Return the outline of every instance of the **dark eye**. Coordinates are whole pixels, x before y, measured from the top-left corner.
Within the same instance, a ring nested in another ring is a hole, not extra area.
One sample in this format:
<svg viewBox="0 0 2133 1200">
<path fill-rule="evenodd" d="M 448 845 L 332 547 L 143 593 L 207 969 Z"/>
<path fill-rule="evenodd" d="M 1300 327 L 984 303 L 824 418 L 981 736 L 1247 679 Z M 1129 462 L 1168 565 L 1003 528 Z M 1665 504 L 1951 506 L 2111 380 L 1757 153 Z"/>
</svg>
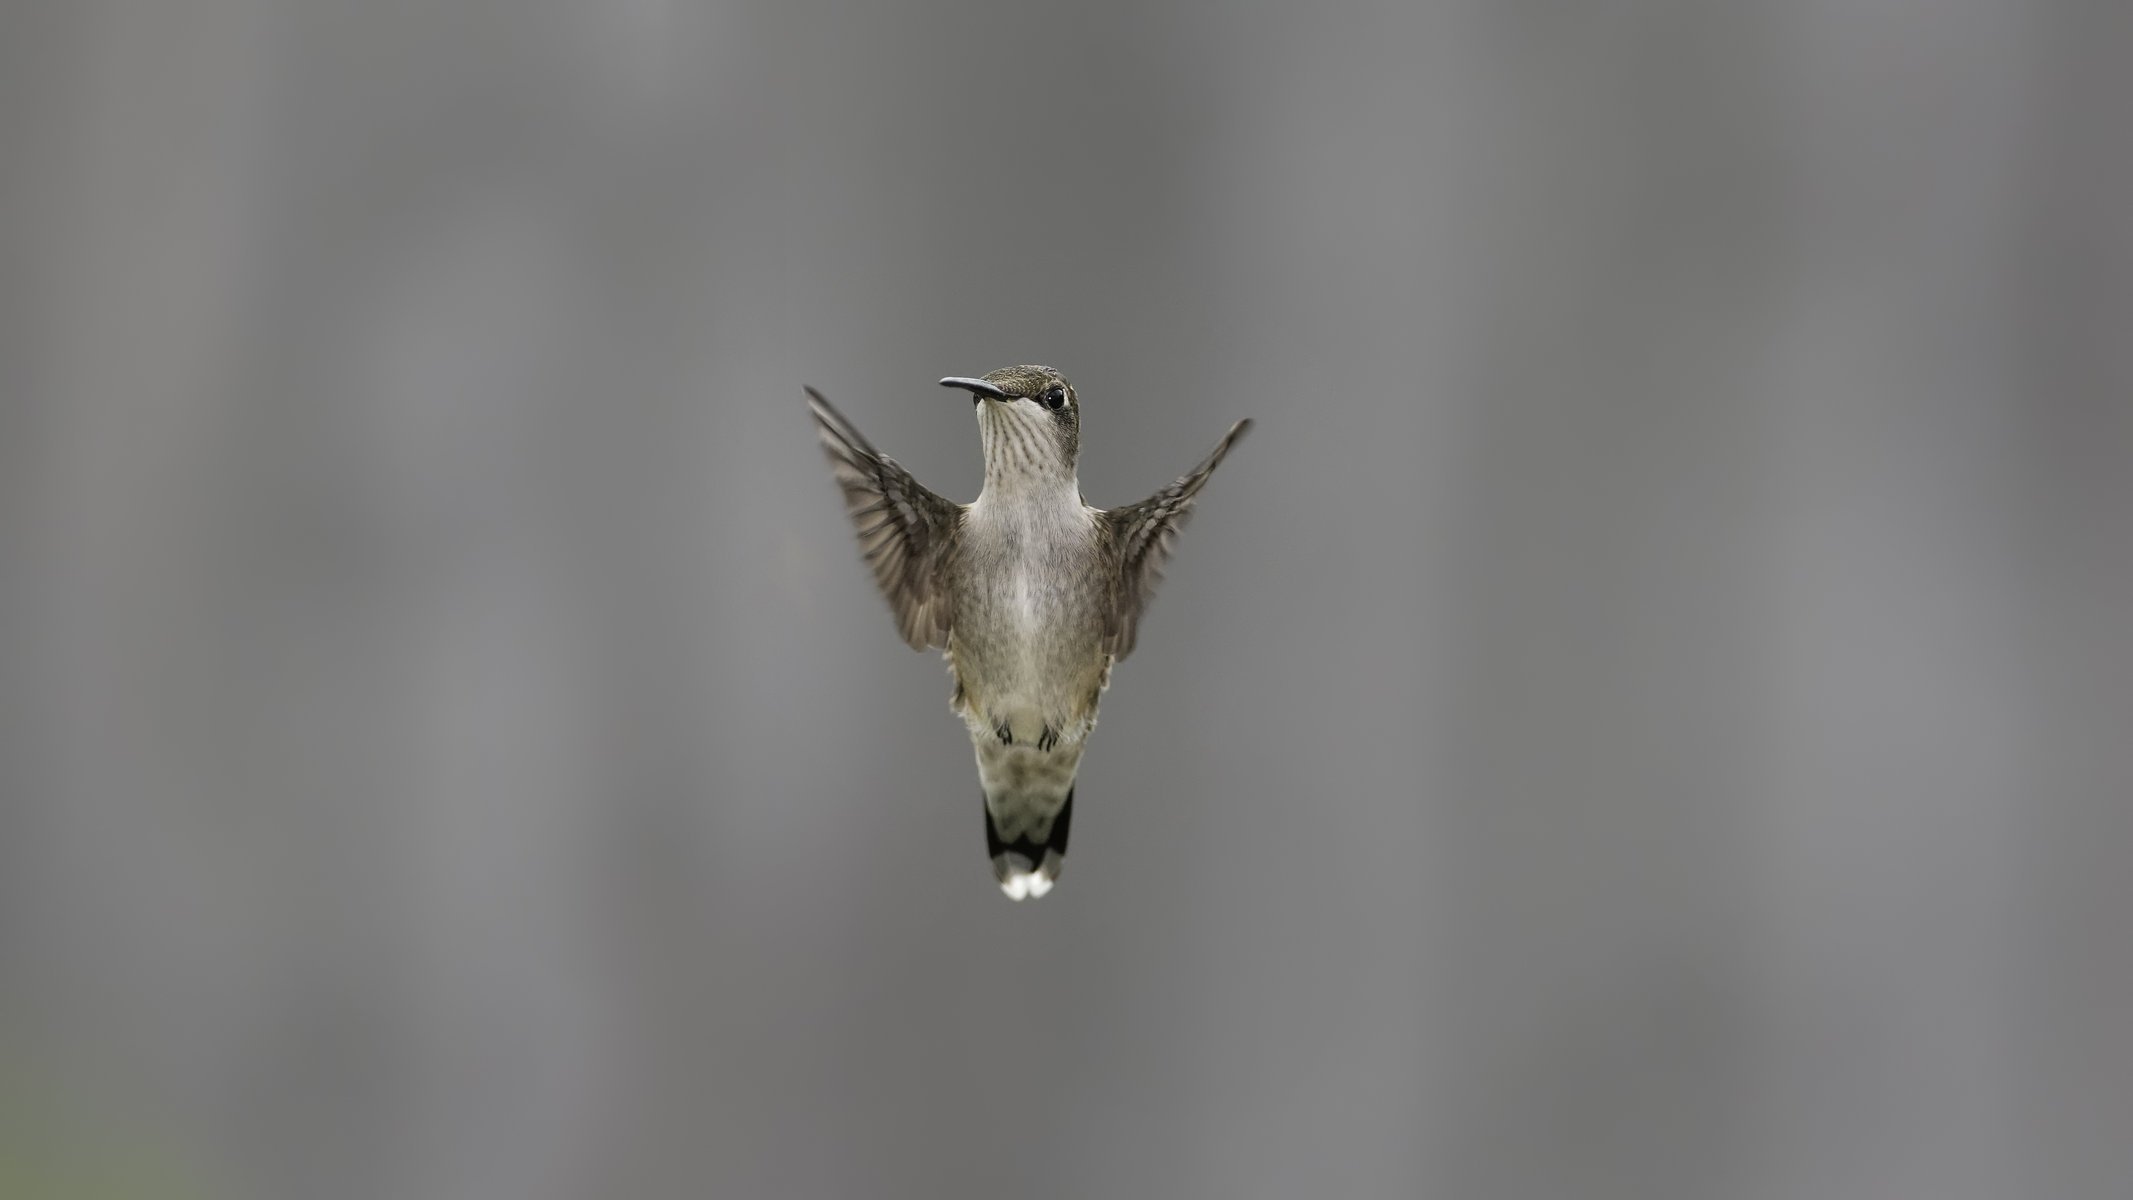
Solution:
<svg viewBox="0 0 2133 1200">
<path fill-rule="evenodd" d="M 1048 408 L 1055 410 L 1062 408 L 1066 401 L 1066 390 L 1062 385 L 1054 384 L 1041 394 L 1040 399 Z"/>
</svg>

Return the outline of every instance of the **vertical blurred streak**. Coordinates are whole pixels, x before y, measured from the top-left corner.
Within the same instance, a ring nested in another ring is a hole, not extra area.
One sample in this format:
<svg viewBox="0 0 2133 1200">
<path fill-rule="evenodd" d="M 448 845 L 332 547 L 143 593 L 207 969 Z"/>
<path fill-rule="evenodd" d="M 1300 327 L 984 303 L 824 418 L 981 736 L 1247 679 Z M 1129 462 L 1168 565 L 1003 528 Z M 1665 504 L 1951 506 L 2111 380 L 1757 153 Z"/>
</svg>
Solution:
<svg viewBox="0 0 2133 1200">
<path fill-rule="evenodd" d="M 2019 951 L 2021 1145 L 2038 1194 L 2104 1197 L 2133 1176 L 2133 1043 L 2125 1035 L 2125 1015 L 2133 1010 L 2133 949 L 2124 932 L 2133 892 L 2125 854 L 2133 839 L 2133 640 L 2133 341 L 2133 162 L 2123 135 L 2133 84 L 2123 66 L 2133 39 L 2133 14 L 2122 7 L 2057 6 L 2042 38 L 2037 107 L 2026 124 L 2018 328 L 2022 371 L 2022 562 L 2040 682 L 2035 775 L 2025 788 L 2018 837 L 2022 873 Z"/>
<path fill-rule="evenodd" d="M 52 531 L 42 515 L 51 500 L 48 389 L 55 364 L 49 351 L 56 320 L 49 301 L 59 275 L 46 237 L 64 202 L 61 173 L 67 165 L 63 123 L 45 118 L 69 100 L 70 67 L 77 54 L 76 9 L 22 5 L 0 10 L 0 214 L 0 350 L 0 565 L 0 693 L 0 975 L 29 978 L 33 937 L 41 933 L 32 918 L 45 886 L 45 861 L 53 816 L 40 798 L 50 794 L 59 766 L 51 744 L 59 725 L 44 694 L 56 675 L 42 635 L 52 596 L 43 581 Z M 28 1015 L 0 1009 L 0 1046 L 25 1035 L 14 1023 Z M 36 997 L 24 993 L 14 1003 L 28 1007 Z"/>
<path fill-rule="evenodd" d="M 580 231 L 512 218 L 554 192 L 535 154 L 393 155 L 362 98 L 379 85 L 418 97 L 386 52 L 329 117 L 348 122 L 319 154 L 306 138 L 320 129 L 302 30 L 250 4 L 93 6 L 70 78 L 43 277 L 51 282 L 40 413 L 50 422 L 36 514 L 54 751 L 53 785 L 29 793 L 46 811 L 38 981 L 68 1062 L 259 1194 L 462 1194 L 473 1181 L 559 1189 L 597 1079 L 584 1066 L 591 1023 L 572 810 L 598 792 L 573 734 L 601 683 L 569 668 L 582 637 L 547 516 L 556 504 L 553 402 L 567 375 L 540 371 L 602 335 L 575 281 L 545 274 Z M 443 104 L 427 130 L 443 144 L 494 146 L 493 64 L 451 63 L 437 82 L 471 85 L 466 108 Z M 501 158 L 528 167 L 515 203 L 455 225 Z M 330 219 L 307 168 L 340 161 L 360 222 Z M 425 321 L 416 329 L 364 307 L 370 297 Z M 537 56 L 540 22 L 503 43 Z"/>
<path fill-rule="evenodd" d="M 35 958 L 18 974 L 61 1062 L 144 1128 L 166 1130 L 195 1147 L 232 1143 L 226 1108 L 183 1102 L 228 1081 L 250 940 L 238 883 L 213 865 L 228 849 L 200 839 L 174 815 L 216 800 L 227 771 L 197 740 L 214 722 L 227 680 L 209 648 L 216 557 L 225 546 L 210 522 L 239 370 L 235 358 L 251 278 L 242 252 L 259 148 L 261 11 L 243 0 L 182 6 L 104 2 L 65 7 L 68 19 L 48 25 L 48 102 L 7 116 L 44 129 L 51 152 L 39 158 L 30 263 L 33 391 L 18 399 L 34 420 L 28 502 L 13 513 L 26 527 L 25 618 L 37 645 L 34 670 L 8 679 L 30 693 L 42 750 L 8 771 L 44 765 L 39 779 L 6 788 L 18 803 L 38 810 L 30 847 Z M 201 998 L 193 1004 L 143 1005 L 136 997 L 169 988 Z"/>
<path fill-rule="evenodd" d="M 1480 1194 L 1707 1195 L 1734 1191 L 1754 1025 L 1738 942 L 1746 905 L 1735 889 L 1757 777 L 1745 758 L 1761 715 L 1743 692 L 1754 669 L 1756 536 L 1766 467 L 1757 440 L 1755 359 L 1782 263 L 1772 62 L 1759 13 L 1646 4 L 1603 10 L 1481 7 L 1468 51 L 1483 59 L 1466 133 L 1477 142 L 1459 232 L 1475 246 L 1453 282 L 1469 333 L 1453 345 L 1467 416 L 1457 538 L 1433 570 L 1453 576 L 1458 618 L 1451 671 L 1435 683 L 1452 696 L 1430 901 L 1447 933 L 1430 967 L 1433 1097 L 1441 1107 L 1425 1138 L 1430 1177 L 1449 1191 Z"/>
<path fill-rule="evenodd" d="M 1765 416 L 1775 487 L 1759 676 L 1770 700 L 1768 790 L 1754 812 L 1753 946 L 1766 1049 L 1754 1075 L 1755 1179 L 1768 1194 L 1900 1193 L 1982 1197 L 2024 1193 L 2017 1129 L 2019 831 L 2040 766 L 2041 686 L 2023 575 L 2019 512 L 2024 379 L 2017 339 L 2022 135 L 2034 94 L 2037 26 L 2027 13 L 1980 2 L 1952 21 L 1944 7 L 1895 3 L 1791 12 L 1775 27 L 1783 50 L 1791 253 L 1767 360 L 1779 397 Z M 1886 37 L 1900 30 L 1913 53 L 1883 54 Z"/>
</svg>

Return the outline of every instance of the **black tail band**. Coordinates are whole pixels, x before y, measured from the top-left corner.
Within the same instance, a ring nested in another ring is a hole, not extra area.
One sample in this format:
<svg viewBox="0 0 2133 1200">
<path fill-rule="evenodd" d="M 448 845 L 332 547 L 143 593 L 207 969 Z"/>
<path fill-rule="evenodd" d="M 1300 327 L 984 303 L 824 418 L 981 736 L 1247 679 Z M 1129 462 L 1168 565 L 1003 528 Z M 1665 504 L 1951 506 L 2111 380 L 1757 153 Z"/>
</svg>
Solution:
<svg viewBox="0 0 2133 1200">
<path fill-rule="evenodd" d="M 1074 791 L 1070 788 L 1058 813 L 1051 823 L 1047 836 L 1041 842 L 1026 832 L 1011 841 L 1002 838 L 995 822 L 989 805 L 984 806 L 988 857 L 997 863 L 1003 854 L 1018 856 L 1027 862 L 1024 869 L 1034 870 L 1044 863 L 1048 850 L 1062 860 L 1066 853 L 1074 804 Z"/>
</svg>

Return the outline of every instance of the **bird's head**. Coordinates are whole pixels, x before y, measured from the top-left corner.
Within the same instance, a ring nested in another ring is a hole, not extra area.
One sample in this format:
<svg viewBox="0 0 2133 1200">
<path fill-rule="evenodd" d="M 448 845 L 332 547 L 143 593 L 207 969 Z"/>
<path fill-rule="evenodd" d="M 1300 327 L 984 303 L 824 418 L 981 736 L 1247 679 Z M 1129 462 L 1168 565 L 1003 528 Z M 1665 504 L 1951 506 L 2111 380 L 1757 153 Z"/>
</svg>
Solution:
<svg viewBox="0 0 2133 1200">
<path fill-rule="evenodd" d="M 1078 452 L 1079 404 L 1074 389 L 1059 372 L 1050 367 L 1027 365 L 999 369 L 980 378 L 950 377 L 940 380 L 942 386 L 971 391 L 984 442 L 988 480 L 1013 476 L 1073 479 Z"/>
</svg>

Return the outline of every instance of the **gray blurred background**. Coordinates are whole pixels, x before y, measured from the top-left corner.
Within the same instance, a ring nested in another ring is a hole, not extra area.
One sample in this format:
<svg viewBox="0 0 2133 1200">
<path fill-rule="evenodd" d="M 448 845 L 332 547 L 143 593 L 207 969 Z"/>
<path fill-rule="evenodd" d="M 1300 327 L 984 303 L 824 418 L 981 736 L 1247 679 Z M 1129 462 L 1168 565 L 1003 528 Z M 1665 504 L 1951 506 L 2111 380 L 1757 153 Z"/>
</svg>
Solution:
<svg viewBox="0 0 2133 1200">
<path fill-rule="evenodd" d="M 2133 8 L 2017 0 L 1256 5 L 80 0 L 0 9 L 0 1195 L 243 1198 L 920 1197 L 2121 1198 L 2133 1179 L 2133 309 Z M 988 878 L 971 757 L 938 659 L 905 650 L 864 571 L 803 412 L 805 382 L 944 494 L 969 499 L 980 477 L 970 405 L 932 381 L 1028 360 L 1061 366 L 1086 401 L 1084 490 L 1099 505 L 1135 500 L 1190 466 L 1236 416 L 1261 424 L 1208 490 L 1085 763 L 1072 864 L 1052 898 L 1013 906 Z"/>
</svg>

